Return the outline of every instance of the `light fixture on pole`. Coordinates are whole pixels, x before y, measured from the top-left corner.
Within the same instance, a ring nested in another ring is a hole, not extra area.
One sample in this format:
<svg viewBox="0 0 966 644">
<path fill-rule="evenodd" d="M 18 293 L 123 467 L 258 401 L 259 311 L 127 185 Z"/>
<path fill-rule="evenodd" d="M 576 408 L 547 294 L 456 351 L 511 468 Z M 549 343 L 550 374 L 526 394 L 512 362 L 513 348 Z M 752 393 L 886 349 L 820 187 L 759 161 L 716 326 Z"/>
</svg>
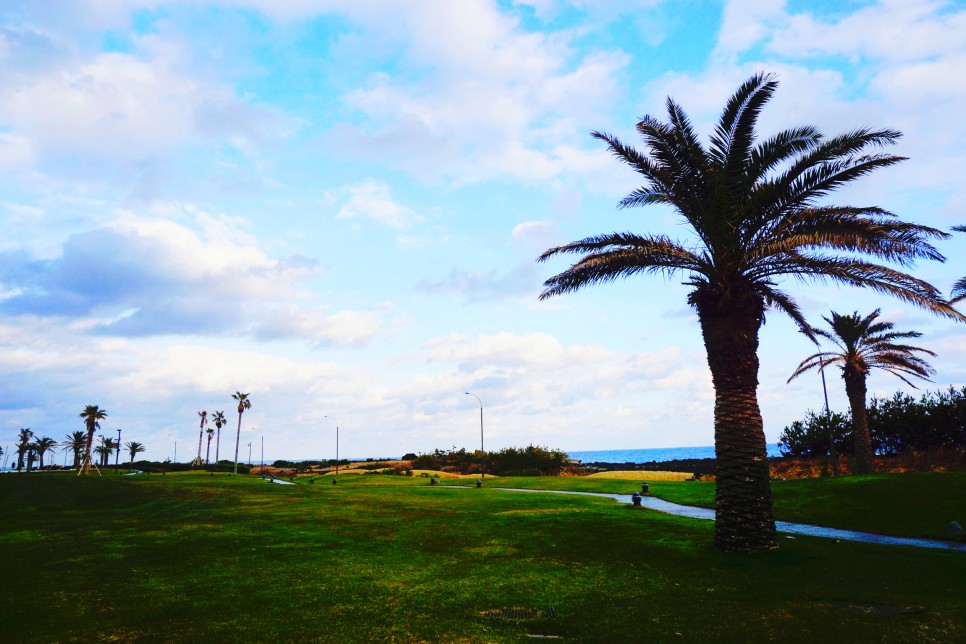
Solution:
<svg viewBox="0 0 966 644">
<path fill-rule="evenodd" d="M 336 475 L 333 480 L 334 484 L 337 480 L 338 476 L 339 460 L 339 424 L 338 420 L 333 417 L 329 416 L 323 416 L 336 422 Z"/>
<path fill-rule="evenodd" d="M 249 451 L 249 456 L 248 463 L 250 469 L 251 467 L 251 450 L 252 446 L 251 442 L 248 443 Z"/>
<path fill-rule="evenodd" d="M 467 395 L 470 395 L 474 397 L 479 401 L 480 407 L 480 417 L 481 439 L 481 479 L 485 478 L 485 453 L 483 445 L 483 405 L 481 399 L 475 394 L 468 392 L 463 392 Z"/>
<path fill-rule="evenodd" d="M 118 472 L 118 466 L 119 456 L 121 449 L 121 434 L 122 430 L 117 428 L 118 435 L 118 439 L 116 448 L 117 448 L 116 454 L 115 465 L 115 474 L 119 473 Z"/>
<path fill-rule="evenodd" d="M 837 452 L 834 443 L 834 438 L 831 420 L 831 416 L 828 399 L 826 380 L 824 374 L 824 363 L 820 363 L 820 371 L 823 389 L 826 414 L 827 436 L 829 447 L 829 453 L 832 466 L 833 476 L 837 477 L 839 473 L 838 470 L 838 461 Z"/>
</svg>

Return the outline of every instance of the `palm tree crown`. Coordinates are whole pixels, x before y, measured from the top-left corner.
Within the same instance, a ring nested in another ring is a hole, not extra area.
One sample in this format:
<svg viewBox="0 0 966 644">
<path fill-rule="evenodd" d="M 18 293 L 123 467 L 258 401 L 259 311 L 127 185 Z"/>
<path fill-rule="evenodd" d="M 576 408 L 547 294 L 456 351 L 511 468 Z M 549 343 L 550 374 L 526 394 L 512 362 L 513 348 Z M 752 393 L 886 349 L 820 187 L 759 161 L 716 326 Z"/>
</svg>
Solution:
<svg viewBox="0 0 966 644">
<path fill-rule="evenodd" d="M 841 366 L 851 409 L 856 453 L 856 473 L 867 473 L 873 470 L 873 453 L 866 412 L 866 380 L 871 369 L 880 369 L 898 377 L 911 386 L 916 387 L 906 376 L 910 376 L 927 380 L 934 371 L 930 365 L 916 354 L 937 355 L 932 351 L 896 341 L 921 337 L 921 333 L 915 331 L 895 332 L 893 323 L 878 320 L 881 311 L 877 309 L 863 318 L 858 312 L 843 316 L 833 311 L 830 318 L 822 317 L 832 330 L 813 329 L 814 333 L 835 345 L 837 350 L 814 353 L 803 360 L 788 380 L 790 382 L 807 371 L 837 364 Z"/>
<path fill-rule="evenodd" d="M 657 204 L 672 206 L 694 237 L 682 243 L 663 235 L 623 232 L 591 237 L 547 250 L 540 261 L 565 253 L 584 254 L 573 266 L 547 280 L 541 299 L 638 274 L 683 272 L 691 289 L 687 299 L 698 313 L 715 389 L 715 432 L 717 468 L 715 544 L 722 550 L 756 550 L 776 545 L 762 423 L 757 398 L 758 332 L 768 307 L 785 312 L 805 330 L 810 329 L 795 301 L 775 283 L 782 275 L 872 288 L 950 318 L 966 321 L 929 283 L 880 262 L 906 267 L 921 259 L 945 259 L 929 241 L 949 237 L 944 231 L 898 220 L 893 214 L 875 206 L 839 206 L 820 203 L 830 192 L 869 173 L 901 162 L 904 158 L 869 150 L 894 143 L 901 135 L 895 130 L 861 129 L 826 139 L 813 125 L 789 129 L 759 141 L 755 129 L 759 114 L 778 86 L 772 75 L 758 74 L 747 80 L 727 102 L 706 149 L 700 142 L 685 111 L 671 99 L 667 100 L 668 123 L 646 116 L 636 125 L 648 152 L 640 152 L 608 134 L 594 131 L 593 136 L 607 143 L 612 154 L 643 176 L 644 184 L 621 201 L 620 208 Z"/>
<path fill-rule="evenodd" d="M 227 424 L 227 421 L 223 411 L 218 411 L 213 414 L 212 421 L 217 428 L 216 441 L 216 464 L 219 459 L 220 437 L 220 429 Z"/>
<path fill-rule="evenodd" d="M 80 458 L 81 452 L 85 449 L 86 439 L 86 432 L 78 430 L 70 434 L 65 435 L 65 440 L 61 442 L 61 446 L 65 449 L 71 450 L 73 457 L 73 468 L 78 468 L 80 464 Z"/>
<path fill-rule="evenodd" d="M 18 456 L 17 463 L 17 471 L 23 470 L 25 457 L 30 450 L 31 441 L 33 437 L 33 433 L 29 427 L 27 428 L 20 428 L 18 435 L 16 447 L 17 448 L 16 452 Z"/>
<path fill-rule="evenodd" d="M 135 456 L 139 453 L 146 451 L 146 447 L 142 443 L 135 441 L 129 441 L 125 446 L 130 456 L 131 461 L 133 464 Z"/>
</svg>

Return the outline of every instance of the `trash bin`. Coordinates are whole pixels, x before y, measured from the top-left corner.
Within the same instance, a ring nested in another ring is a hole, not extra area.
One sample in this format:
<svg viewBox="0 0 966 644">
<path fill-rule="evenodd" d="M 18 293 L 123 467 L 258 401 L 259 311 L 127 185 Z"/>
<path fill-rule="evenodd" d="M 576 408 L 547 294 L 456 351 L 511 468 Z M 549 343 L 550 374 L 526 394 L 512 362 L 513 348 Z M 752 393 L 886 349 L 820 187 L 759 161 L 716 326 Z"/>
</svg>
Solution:
<svg viewBox="0 0 966 644">
<path fill-rule="evenodd" d="M 634 492 L 632 496 L 632 500 L 633 504 L 636 508 L 641 506 L 641 502 L 642 496 L 638 492 Z"/>
<path fill-rule="evenodd" d="M 647 482 L 642 482 L 641 485 L 641 494 L 645 495 L 649 493 L 649 486 Z"/>
</svg>

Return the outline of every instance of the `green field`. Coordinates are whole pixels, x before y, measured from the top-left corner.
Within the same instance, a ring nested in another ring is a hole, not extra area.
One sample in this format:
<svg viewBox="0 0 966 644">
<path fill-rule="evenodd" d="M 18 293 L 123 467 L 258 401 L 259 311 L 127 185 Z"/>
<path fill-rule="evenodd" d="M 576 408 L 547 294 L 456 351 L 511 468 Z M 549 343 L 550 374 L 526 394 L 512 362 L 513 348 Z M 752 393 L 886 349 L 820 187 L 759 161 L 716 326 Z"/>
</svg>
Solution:
<svg viewBox="0 0 966 644">
<path fill-rule="evenodd" d="M 780 550 L 750 555 L 722 555 L 711 548 L 713 524 L 627 508 L 608 499 L 429 486 L 426 479 L 384 476 L 344 476 L 336 487 L 321 479 L 314 484 L 272 485 L 253 477 L 194 474 L 79 478 L 37 473 L 0 476 L 2 583 L 0 621 L 3 641 L 180 641 L 184 640 L 514 642 L 540 635 L 586 642 L 669 641 L 966 641 L 966 553 L 848 543 L 802 537 L 781 539 Z M 963 510 L 962 475 L 935 474 L 922 476 L 892 475 L 836 481 L 822 489 L 813 481 L 776 481 L 776 512 L 809 513 L 821 518 L 891 516 L 888 525 L 908 524 L 908 536 L 934 536 L 930 517 Z M 570 487 L 602 491 L 633 492 L 634 482 L 575 478 L 487 479 L 487 485 Z M 669 500 L 707 502 L 714 490 L 701 482 L 657 483 L 652 489 Z M 850 497 L 875 504 L 861 513 L 834 509 Z M 924 492 L 958 496 L 952 500 L 918 496 Z"/>
</svg>

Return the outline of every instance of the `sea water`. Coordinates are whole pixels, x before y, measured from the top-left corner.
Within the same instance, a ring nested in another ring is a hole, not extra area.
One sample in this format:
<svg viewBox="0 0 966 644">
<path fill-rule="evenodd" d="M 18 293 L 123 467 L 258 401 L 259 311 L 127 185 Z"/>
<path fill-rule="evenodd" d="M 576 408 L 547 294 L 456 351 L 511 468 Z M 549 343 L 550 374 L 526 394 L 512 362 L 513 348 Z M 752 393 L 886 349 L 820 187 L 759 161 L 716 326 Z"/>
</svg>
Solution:
<svg viewBox="0 0 966 644">
<path fill-rule="evenodd" d="M 715 458 L 715 446 L 698 446 L 696 447 L 685 447 L 611 450 L 571 451 L 567 452 L 570 458 L 579 460 L 585 463 L 597 462 L 608 463 L 634 463 L 661 462 L 674 460 Z M 777 457 L 781 456 L 777 443 L 766 443 L 767 455 L 770 457 Z"/>
</svg>

